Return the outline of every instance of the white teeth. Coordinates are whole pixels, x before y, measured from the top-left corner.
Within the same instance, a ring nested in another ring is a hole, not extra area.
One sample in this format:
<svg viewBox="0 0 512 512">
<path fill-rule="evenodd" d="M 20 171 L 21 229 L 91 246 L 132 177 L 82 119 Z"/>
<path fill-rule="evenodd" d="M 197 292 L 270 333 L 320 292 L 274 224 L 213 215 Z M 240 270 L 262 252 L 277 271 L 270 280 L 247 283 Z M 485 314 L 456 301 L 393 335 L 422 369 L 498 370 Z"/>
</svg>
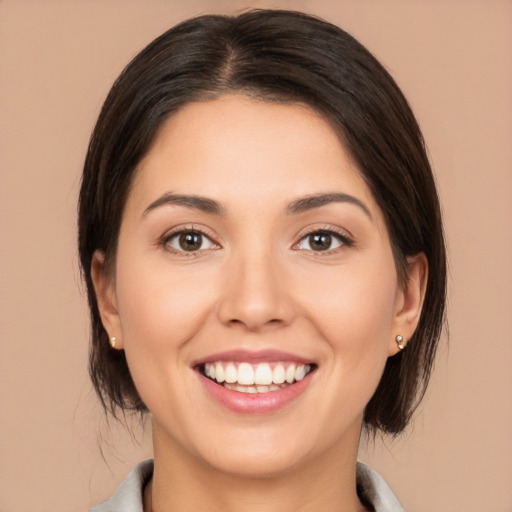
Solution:
<svg viewBox="0 0 512 512">
<path fill-rule="evenodd" d="M 237 384 L 224 383 L 224 387 L 228 389 L 248 394 L 265 393 L 279 390 L 287 386 L 280 386 L 273 384 L 269 386 L 245 386 Z"/>
<path fill-rule="evenodd" d="M 252 367 L 249 363 L 240 363 L 238 367 L 238 383 L 244 385 L 253 385 L 255 382 L 255 378 L 254 371 Z"/>
<path fill-rule="evenodd" d="M 292 365 L 289 365 L 286 371 L 286 374 L 285 379 L 286 377 L 286 382 L 290 384 L 295 380 L 295 370 L 296 368 L 294 364 L 290 364 Z"/>
<path fill-rule="evenodd" d="M 271 368 L 269 364 L 265 363 L 258 365 L 255 372 L 255 376 L 254 380 L 257 385 L 262 385 L 267 386 L 271 384 L 273 379 L 273 373 Z"/>
<path fill-rule="evenodd" d="M 217 362 L 215 365 L 215 377 L 214 377 L 217 382 L 222 383 L 225 379 L 225 374 L 224 369 L 221 363 Z"/>
<path fill-rule="evenodd" d="M 211 378 L 215 378 L 215 369 L 213 364 L 207 364 L 205 367 L 206 374 Z"/>
<path fill-rule="evenodd" d="M 224 363 L 219 361 L 214 363 L 205 363 L 204 368 L 205 375 L 219 383 L 223 383 L 226 388 L 247 393 L 264 393 L 280 389 L 303 379 L 311 370 L 311 365 L 288 363 L 277 363 L 272 370 L 270 363 L 262 363 L 255 365 L 246 362 L 242 362 L 237 364 L 232 362 Z"/>
<path fill-rule="evenodd" d="M 224 386 L 228 389 L 244 393 L 253 394 L 255 394 L 259 392 L 255 386 L 246 386 L 235 384 L 225 383 Z"/>
<path fill-rule="evenodd" d="M 226 368 L 224 378 L 225 376 L 225 381 L 228 383 L 233 383 L 237 382 L 238 377 L 238 373 L 236 368 L 233 363 L 229 363 Z"/>
<path fill-rule="evenodd" d="M 273 379 L 272 379 L 274 384 L 280 384 L 284 383 L 286 375 L 283 364 L 279 364 L 277 365 L 276 365 L 273 371 Z"/>
<path fill-rule="evenodd" d="M 306 370 L 305 365 L 298 365 L 295 371 L 295 380 L 298 381 L 302 380 L 305 376 L 306 374 Z"/>
</svg>

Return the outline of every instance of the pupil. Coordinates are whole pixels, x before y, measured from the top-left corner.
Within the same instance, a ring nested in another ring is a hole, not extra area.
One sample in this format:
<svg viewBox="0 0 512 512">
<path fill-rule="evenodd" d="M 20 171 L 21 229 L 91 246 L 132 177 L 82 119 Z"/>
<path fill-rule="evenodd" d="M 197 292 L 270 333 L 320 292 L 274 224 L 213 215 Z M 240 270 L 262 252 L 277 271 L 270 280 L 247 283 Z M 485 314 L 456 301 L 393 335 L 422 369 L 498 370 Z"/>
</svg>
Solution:
<svg viewBox="0 0 512 512">
<path fill-rule="evenodd" d="M 331 235 L 324 233 L 317 234 L 311 235 L 310 241 L 310 245 L 313 250 L 325 250 L 329 249 L 331 245 L 332 239 Z"/>
<path fill-rule="evenodd" d="M 190 233 L 185 233 L 181 234 L 179 240 L 180 246 L 183 250 L 188 251 L 192 251 L 200 249 L 202 242 L 202 238 L 200 234 L 196 233 L 192 233 L 188 232 Z"/>
</svg>

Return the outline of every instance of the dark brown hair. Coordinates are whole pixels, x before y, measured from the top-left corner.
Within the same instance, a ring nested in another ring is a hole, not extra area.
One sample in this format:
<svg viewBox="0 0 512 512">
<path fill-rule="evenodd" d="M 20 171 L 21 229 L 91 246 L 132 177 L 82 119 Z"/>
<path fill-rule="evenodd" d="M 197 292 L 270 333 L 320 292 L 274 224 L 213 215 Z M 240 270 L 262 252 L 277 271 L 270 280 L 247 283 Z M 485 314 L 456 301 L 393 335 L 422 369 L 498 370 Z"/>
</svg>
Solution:
<svg viewBox="0 0 512 512">
<path fill-rule="evenodd" d="M 124 206 L 137 165 L 148 150 L 163 121 L 187 103 L 212 99 L 226 93 L 235 92 L 268 101 L 301 103 L 312 107 L 331 123 L 350 153 L 383 213 L 388 228 L 399 279 L 407 280 L 407 257 L 423 252 L 427 258 L 429 269 L 425 300 L 419 324 L 405 351 L 388 359 L 380 384 L 365 410 L 364 423 L 369 430 L 396 434 L 403 430 L 422 397 L 429 379 L 444 318 L 446 286 L 446 260 L 439 202 L 422 135 L 410 107 L 395 82 L 379 62 L 355 39 L 339 28 L 315 17 L 296 12 L 273 10 L 254 10 L 234 17 L 213 15 L 194 18 L 177 25 L 153 41 L 128 65 L 114 84 L 105 102 L 91 138 L 85 163 L 79 201 L 79 249 L 82 271 L 87 286 L 91 317 L 90 376 L 104 407 L 115 415 L 117 409 L 146 411 L 132 380 L 123 351 L 112 350 L 101 322 L 91 276 L 91 260 L 96 249 L 104 252 L 107 268 L 114 270 L 117 243 Z"/>
</svg>

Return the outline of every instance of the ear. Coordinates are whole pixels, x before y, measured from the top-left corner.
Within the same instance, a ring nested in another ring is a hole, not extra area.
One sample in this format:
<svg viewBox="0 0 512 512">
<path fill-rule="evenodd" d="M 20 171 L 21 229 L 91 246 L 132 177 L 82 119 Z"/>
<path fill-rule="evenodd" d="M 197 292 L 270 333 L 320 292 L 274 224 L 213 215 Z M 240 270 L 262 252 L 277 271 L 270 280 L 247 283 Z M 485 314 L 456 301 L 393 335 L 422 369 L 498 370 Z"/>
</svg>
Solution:
<svg viewBox="0 0 512 512">
<path fill-rule="evenodd" d="M 391 333 L 392 338 L 389 343 L 388 350 L 388 355 L 391 356 L 400 351 L 396 338 L 399 334 L 407 342 L 411 338 L 416 328 L 420 318 L 424 300 L 428 275 L 428 263 L 424 253 L 420 253 L 407 259 L 408 266 L 407 271 L 406 280 L 398 291 L 395 303 L 395 313 Z"/>
<path fill-rule="evenodd" d="M 91 276 L 95 292 L 102 323 L 109 337 L 109 340 L 115 337 L 115 349 L 123 349 L 120 319 L 117 304 L 117 299 L 115 293 L 114 279 L 107 272 L 105 266 L 105 256 L 102 251 L 96 250 L 93 255 L 91 266 Z"/>
</svg>

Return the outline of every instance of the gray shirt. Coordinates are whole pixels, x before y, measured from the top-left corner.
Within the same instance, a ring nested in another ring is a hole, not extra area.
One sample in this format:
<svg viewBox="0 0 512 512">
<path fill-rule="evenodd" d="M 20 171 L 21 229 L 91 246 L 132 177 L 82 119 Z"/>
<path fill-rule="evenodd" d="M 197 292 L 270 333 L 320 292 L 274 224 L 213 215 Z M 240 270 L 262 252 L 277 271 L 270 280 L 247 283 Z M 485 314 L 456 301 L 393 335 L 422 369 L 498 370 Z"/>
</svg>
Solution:
<svg viewBox="0 0 512 512">
<path fill-rule="evenodd" d="M 144 487 L 151 477 L 153 470 L 153 460 L 147 460 L 137 465 L 120 485 L 111 498 L 92 508 L 88 512 L 143 512 L 143 493 Z M 358 491 L 362 500 L 372 506 L 375 512 L 404 512 L 403 508 L 383 478 L 375 471 L 363 464 L 358 462 L 357 469 L 357 481 Z"/>
</svg>

